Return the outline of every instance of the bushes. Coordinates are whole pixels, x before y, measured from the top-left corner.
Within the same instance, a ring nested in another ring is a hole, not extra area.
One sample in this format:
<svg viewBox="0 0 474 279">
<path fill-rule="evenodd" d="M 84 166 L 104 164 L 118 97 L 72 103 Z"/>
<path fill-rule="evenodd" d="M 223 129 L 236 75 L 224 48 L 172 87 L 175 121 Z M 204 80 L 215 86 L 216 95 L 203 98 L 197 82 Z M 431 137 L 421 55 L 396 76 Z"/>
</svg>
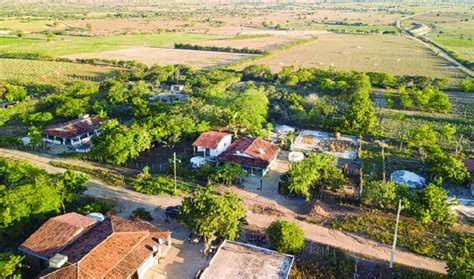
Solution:
<svg viewBox="0 0 474 279">
<path fill-rule="evenodd" d="M 78 208 L 77 211 L 79 213 L 85 215 L 95 212 L 98 212 L 104 214 L 111 210 L 114 206 L 109 202 L 104 200 L 97 200 L 86 204 Z"/>
<path fill-rule="evenodd" d="M 456 247 L 470 251 L 474 248 L 474 236 L 456 231 L 448 227 L 438 224 L 432 223 L 424 224 L 416 221 L 412 218 L 402 216 L 399 225 L 399 232 L 397 245 L 415 253 L 439 259 L 446 259 L 448 254 L 456 250 Z M 348 215 L 330 223 L 330 227 L 340 230 L 355 233 L 378 241 L 389 246 L 392 243 L 396 217 L 395 214 L 384 213 L 380 211 L 373 210 L 359 215 Z"/>
<path fill-rule="evenodd" d="M 108 184 L 115 186 L 124 186 L 125 182 L 124 176 L 118 173 L 113 171 L 96 168 L 94 169 L 62 162 L 58 161 L 51 161 L 50 164 L 55 167 L 62 168 L 79 171 L 86 173 Z"/>
<path fill-rule="evenodd" d="M 268 236 L 270 240 L 271 246 L 277 251 L 281 253 L 296 253 L 303 248 L 304 244 L 304 235 L 302 230 L 294 223 L 289 222 L 282 220 L 277 220 L 272 223 L 266 230 Z"/>
<path fill-rule="evenodd" d="M 174 184 L 174 180 L 172 177 L 163 175 L 151 175 L 149 167 L 145 167 L 142 172 L 135 177 L 131 182 L 132 187 L 135 191 L 146 194 L 152 195 L 169 194 L 173 195 L 177 195 L 179 193 L 175 189 Z M 177 189 L 186 192 L 190 192 L 195 187 L 192 183 L 180 181 L 178 181 L 177 185 Z"/>
<path fill-rule="evenodd" d="M 252 49 L 246 48 L 246 47 L 241 49 L 237 48 L 228 47 L 206 46 L 195 45 L 180 43 L 175 43 L 174 46 L 177 49 L 188 49 L 192 50 L 209 51 L 226 52 L 235 53 L 254 54 L 258 54 L 265 55 L 269 54 L 269 50 Z"/>
<path fill-rule="evenodd" d="M 25 257 L 23 256 L 13 254 L 15 253 L 7 252 L 0 252 L 0 278 L 14 278 L 18 279 L 22 277 L 19 273 L 19 270 L 22 266 L 22 262 Z"/>
<path fill-rule="evenodd" d="M 140 207 L 132 211 L 130 218 L 132 219 L 136 219 L 138 218 L 147 221 L 152 221 L 153 219 L 151 216 L 150 212 L 148 211 L 144 208 Z"/>
<path fill-rule="evenodd" d="M 445 153 L 438 145 L 433 145 L 426 148 L 427 154 L 425 161 L 425 163 L 433 175 L 435 179 L 455 185 L 466 185 L 470 177 L 470 175 L 462 161 L 458 159 L 452 155 Z"/>
</svg>

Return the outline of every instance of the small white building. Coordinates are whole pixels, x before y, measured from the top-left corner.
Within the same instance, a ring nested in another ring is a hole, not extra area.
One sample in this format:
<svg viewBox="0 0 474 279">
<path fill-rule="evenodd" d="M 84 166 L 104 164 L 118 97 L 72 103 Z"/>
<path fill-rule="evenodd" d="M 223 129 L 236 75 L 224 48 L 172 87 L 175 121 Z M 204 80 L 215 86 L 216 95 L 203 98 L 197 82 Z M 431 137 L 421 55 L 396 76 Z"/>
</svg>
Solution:
<svg viewBox="0 0 474 279">
<path fill-rule="evenodd" d="M 195 154 L 202 154 L 202 157 L 206 158 L 207 157 L 216 157 L 226 150 L 231 145 L 232 139 L 232 135 L 228 133 L 223 132 L 211 131 L 207 131 L 209 132 L 204 132 L 194 141 L 193 145 Z"/>
</svg>

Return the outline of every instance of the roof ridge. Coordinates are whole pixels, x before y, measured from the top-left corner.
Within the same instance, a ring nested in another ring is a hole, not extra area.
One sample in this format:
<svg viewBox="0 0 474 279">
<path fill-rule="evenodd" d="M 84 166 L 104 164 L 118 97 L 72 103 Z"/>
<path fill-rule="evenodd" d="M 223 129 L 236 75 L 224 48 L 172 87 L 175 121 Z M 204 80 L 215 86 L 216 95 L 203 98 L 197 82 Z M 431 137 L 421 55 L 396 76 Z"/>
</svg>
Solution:
<svg viewBox="0 0 474 279">
<path fill-rule="evenodd" d="M 150 232 L 148 231 L 141 231 L 137 232 L 127 232 L 130 233 L 146 233 L 140 240 L 139 242 L 138 242 L 118 261 L 117 262 L 114 266 L 107 270 L 108 271 L 104 274 L 106 275 L 110 272 L 117 267 L 118 264 L 122 262 L 125 258 L 126 257 L 133 251 L 137 248 L 137 246 L 141 244 L 144 240 L 150 236 Z"/>
</svg>

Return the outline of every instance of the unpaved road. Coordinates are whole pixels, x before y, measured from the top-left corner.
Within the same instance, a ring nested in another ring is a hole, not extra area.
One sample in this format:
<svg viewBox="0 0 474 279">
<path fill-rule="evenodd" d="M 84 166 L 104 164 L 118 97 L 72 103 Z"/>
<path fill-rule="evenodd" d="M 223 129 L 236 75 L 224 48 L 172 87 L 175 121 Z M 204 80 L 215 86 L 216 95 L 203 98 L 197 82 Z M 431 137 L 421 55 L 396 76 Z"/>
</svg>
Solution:
<svg viewBox="0 0 474 279">
<path fill-rule="evenodd" d="M 418 37 L 414 36 L 411 32 L 404 28 L 402 24 L 403 21 L 413 17 L 416 15 L 410 15 L 412 16 L 403 17 L 396 21 L 396 27 L 401 31 L 402 35 L 417 42 L 430 49 L 437 55 L 443 58 L 464 72 L 469 76 L 474 77 L 474 71 L 470 69 L 465 66 L 454 57 L 433 43 L 422 40 Z M 423 37 L 423 33 L 420 37 Z"/>
<path fill-rule="evenodd" d="M 236 193 L 244 199 L 247 208 L 251 208 L 256 203 L 272 206 L 278 210 L 285 213 L 285 217 L 277 217 L 283 219 L 297 223 L 304 231 L 306 238 L 310 240 L 346 250 L 354 253 L 381 260 L 388 260 L 391 248 L 382 244 L 343 232 L 300 221 L 296 219 L 296 214 L 288 207 L 289 201 L 280 196 L 279 198 L 270 196 L 264 197 L 257 192 L 251 192 L 240 189 L 232 188 Z M 140 206 L 146 207 L 150 209 L 159 207 L 164 208 L 168 206 L 180 204 L 182 197 L 160 196 L 152 196 L 139 193 L 119 187 L 114 187 L 106 185 L 100 181 L 94 180 L 90 181 L 86 194 L 97 197 L 111 199 L 115 201 L 121 210 L 127 211 Z M 397 251 L 395 261 L 400 264 L 432 271 L 446 274 L 446 264 L 442 261 L 437 260 L 407 252 Z M 48 163 L 59 158 L 50 156 L 0 148 L 0 155 L 9 158 L 15 158 L 27 160 L 31 163 L 52 173 L 64 172 L 66 170 L 59 168 L 53 167 Z M 247 220 L 250 225 L 265 228 L 272 222 L 278 218 L 276 217 L 253 213 L 250 209 L 247 213 Z M 68 161 L 68 159 L 59 159 L 64 161 Z M 87 162 L 81 162 L 81 164 L 87 164 Z"/>
</svg>

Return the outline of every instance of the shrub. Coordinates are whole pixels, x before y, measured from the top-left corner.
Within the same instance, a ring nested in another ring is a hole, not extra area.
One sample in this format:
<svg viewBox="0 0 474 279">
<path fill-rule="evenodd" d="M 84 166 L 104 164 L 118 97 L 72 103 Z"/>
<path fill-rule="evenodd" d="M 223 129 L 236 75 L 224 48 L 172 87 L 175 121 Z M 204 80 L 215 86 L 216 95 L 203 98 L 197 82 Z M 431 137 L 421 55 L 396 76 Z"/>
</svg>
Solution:
<svg viewBox="0 0 474 279">
<path fill-rule="evenodd" d="M 124 176 L 114 171 L 95 168 L 94 169 L 62 162 L 58 161 L 51 161 L 50 164 L 55 167 L 73 170 L 83 172 L 88 174 L 108 184 L 115 186 L 124 186 L 125 182 Z"/>
<path fill-rule="evenodd" d="M 267 234 L 270 240 L 271 246 L 277 251 L 281 253 L 296 253 L 302 249 L 304 245 L 304 235 L 302 230 L 294 223 L 289 222 L 282 220 L 277 220 L 272 223 L 267 229 Z"/>
<path fill-rule="evenodd" d="M 1 252 L 0 255 L 0 278 L 21 278 L 21 276 L 18 272 L 18 269 L 22 267 L 22 262 L 24 258 L 24 256 L 22 256 L 16 255 L 10 252 Z"/>
<path fill-rule="evenodd" d="M 138 218 L 147 221 L 152 221 L 153 219 L 151 216 L 150 212 L 148 211 L 144 208 L 140 207 L 132 211 L 131 215 L 130 216 L 131 219 L 136 219 Z"/>
<path fill-rule="evenodd" d="M 113 206 L 110 202 L 103 200 L 98 200 L 87 204 L 77 209 L 78 212 L 84 215 L 86 215 L 94 212 L 98 212 L 104 214 L 111 210 Z"/>
</svg>

